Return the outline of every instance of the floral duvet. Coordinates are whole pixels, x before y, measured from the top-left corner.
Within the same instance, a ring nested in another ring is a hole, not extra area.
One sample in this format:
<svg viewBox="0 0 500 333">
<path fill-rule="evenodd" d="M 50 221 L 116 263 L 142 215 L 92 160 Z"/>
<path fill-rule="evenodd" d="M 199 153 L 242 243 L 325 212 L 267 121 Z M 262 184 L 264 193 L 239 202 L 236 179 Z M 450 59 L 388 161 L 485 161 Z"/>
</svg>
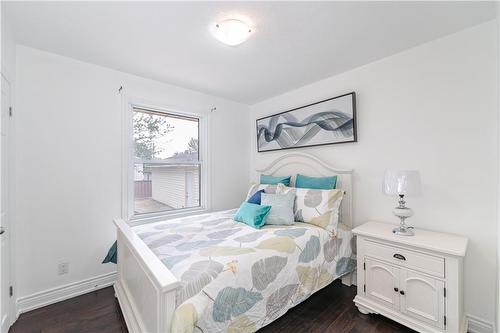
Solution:
<svg viewBox="0 0 500 333">
<path fill-rule="evenodd" d="M 289 309 L 306 299 L 313 293 L 329 284 L 335 279 L 354 270 L 356 262 L 351 259 L 351 246 L 352 232 L 340 223 L 335 236 L 321 228 L 309 224 L 296 222 L 293 226 L 266 226 L 258 230 L 232 220 L 236 210 L 230 210 L 138 226 L 133 229 L 138 235 L 182 284 L 177 291 L 176 300 L 177 304 L 171 328 L 172 332 L 254 332 L 282 315 Z"/>
</svg>

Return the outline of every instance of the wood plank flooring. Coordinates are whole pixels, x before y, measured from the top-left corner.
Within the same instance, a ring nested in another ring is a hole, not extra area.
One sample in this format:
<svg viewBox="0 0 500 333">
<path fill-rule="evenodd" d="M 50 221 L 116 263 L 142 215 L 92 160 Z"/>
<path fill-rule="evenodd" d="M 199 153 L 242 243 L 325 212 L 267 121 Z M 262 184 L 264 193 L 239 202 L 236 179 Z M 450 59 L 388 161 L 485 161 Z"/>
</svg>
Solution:
<svg viewBox="0 0 500 333">
<path fill-rule="evenodd" d="M 295 333 L 385 333 L 410 333 L 414 331 L 379 315 L 361 315 L 352 301 L 356 292 L 356 288 L 343 286 L 339 280 L 313 295 L 309 299 L 290 310 L 283 316 L 271 324 L 261 329 L 258 333 L 274 333 L 278 332 Z M 126 333 L 127 329 L 118 303 L 114 296 L 113 288 L 109 287 L 23 314 L 8 333 Z"/>
</svg>

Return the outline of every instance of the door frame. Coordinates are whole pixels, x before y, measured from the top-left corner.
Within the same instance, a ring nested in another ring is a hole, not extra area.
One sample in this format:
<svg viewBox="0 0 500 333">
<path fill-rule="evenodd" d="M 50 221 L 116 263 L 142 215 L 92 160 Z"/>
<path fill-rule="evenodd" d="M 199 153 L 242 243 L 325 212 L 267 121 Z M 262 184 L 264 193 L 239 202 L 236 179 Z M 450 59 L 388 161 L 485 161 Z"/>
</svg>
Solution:
<svg viewBox="0 0 500 333">
<path fill-rule="evenodd" d="M 7 147 L 7 152 L 1 154 L 8 159 L 6 167 L 7 169 L 7 180 L 8 184 L 7 199 L 7 217 L 9 221 L 9 276 L 10 284 L 13 288 L 13 292 L 12 296 L 9 296 L 9 327 L 12 326 L 18 317 L 16 301 L 15 266 L 15 237 L 14 208 L 15 208 L 13 196 L 15 192 L 13 180 L 15 176 L 15 167 L 14 169 L 15 157 L 14 152 L 15 142 L 13 134 L 14 130 L 15 113 L 12 113 L 12 116 L 7 117 L 8 120 L 6 128 L 8 138 Z M 0 72 L 2 84 L 5 82 L 9 85 L 9 91 L 10 107 L 14 108 L 14 101 L 13 86 L 11 81 L 4 72 Z"/>
</svg>

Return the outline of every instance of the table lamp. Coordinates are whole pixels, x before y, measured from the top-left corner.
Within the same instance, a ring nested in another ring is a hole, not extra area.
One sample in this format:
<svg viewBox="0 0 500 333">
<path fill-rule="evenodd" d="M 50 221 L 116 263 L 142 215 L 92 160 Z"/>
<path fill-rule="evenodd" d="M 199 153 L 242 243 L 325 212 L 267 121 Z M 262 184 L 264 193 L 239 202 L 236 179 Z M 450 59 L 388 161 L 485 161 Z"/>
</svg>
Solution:
<svg viewBox="0 0 500 333">
<path fill-rule="evenodd" d="M 383 191 L 386 195 L 395 196 L 399 196 L 398 206 L 393 209 L 393 214 L 400 219 L 400 227 L 393 229 L 393 233 L 399 235 L 410 236 L 414 236 L 413 228 L 405 225 L 405 220 L 413 215 L 413 210 L 407 207 L 406 206 L 405 196 L 419 195 L 421 192 L 421 184 L 419 171 L 413 170 L 399 170 L 389 169 L 391 170 L 386 170 L 383 183 Z"/>
</svg>

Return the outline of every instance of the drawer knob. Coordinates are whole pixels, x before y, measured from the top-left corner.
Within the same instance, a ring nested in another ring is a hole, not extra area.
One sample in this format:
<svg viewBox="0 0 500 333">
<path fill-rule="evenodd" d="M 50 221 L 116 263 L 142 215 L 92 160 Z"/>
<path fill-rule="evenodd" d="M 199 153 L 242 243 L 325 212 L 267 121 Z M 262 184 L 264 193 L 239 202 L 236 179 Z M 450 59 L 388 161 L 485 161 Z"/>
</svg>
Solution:
<svg viewBox="0 0 500 333">
<path fill-rule="evenodd" d="M 395 258 L 401 260 L 406 260 L 406 258 L 402 255 L 397 253 L 392 256 Z"/>
<path fill-rule="evenodd" d="M 394 291 L 397 292 L 400 290 L 398 288 L 394 288 Z"/>
<path fill-rule="evenodd" d="M 400 292 L 401 295 L 405 295 L 405 293 L 402 289 Z"/>
</svg>

